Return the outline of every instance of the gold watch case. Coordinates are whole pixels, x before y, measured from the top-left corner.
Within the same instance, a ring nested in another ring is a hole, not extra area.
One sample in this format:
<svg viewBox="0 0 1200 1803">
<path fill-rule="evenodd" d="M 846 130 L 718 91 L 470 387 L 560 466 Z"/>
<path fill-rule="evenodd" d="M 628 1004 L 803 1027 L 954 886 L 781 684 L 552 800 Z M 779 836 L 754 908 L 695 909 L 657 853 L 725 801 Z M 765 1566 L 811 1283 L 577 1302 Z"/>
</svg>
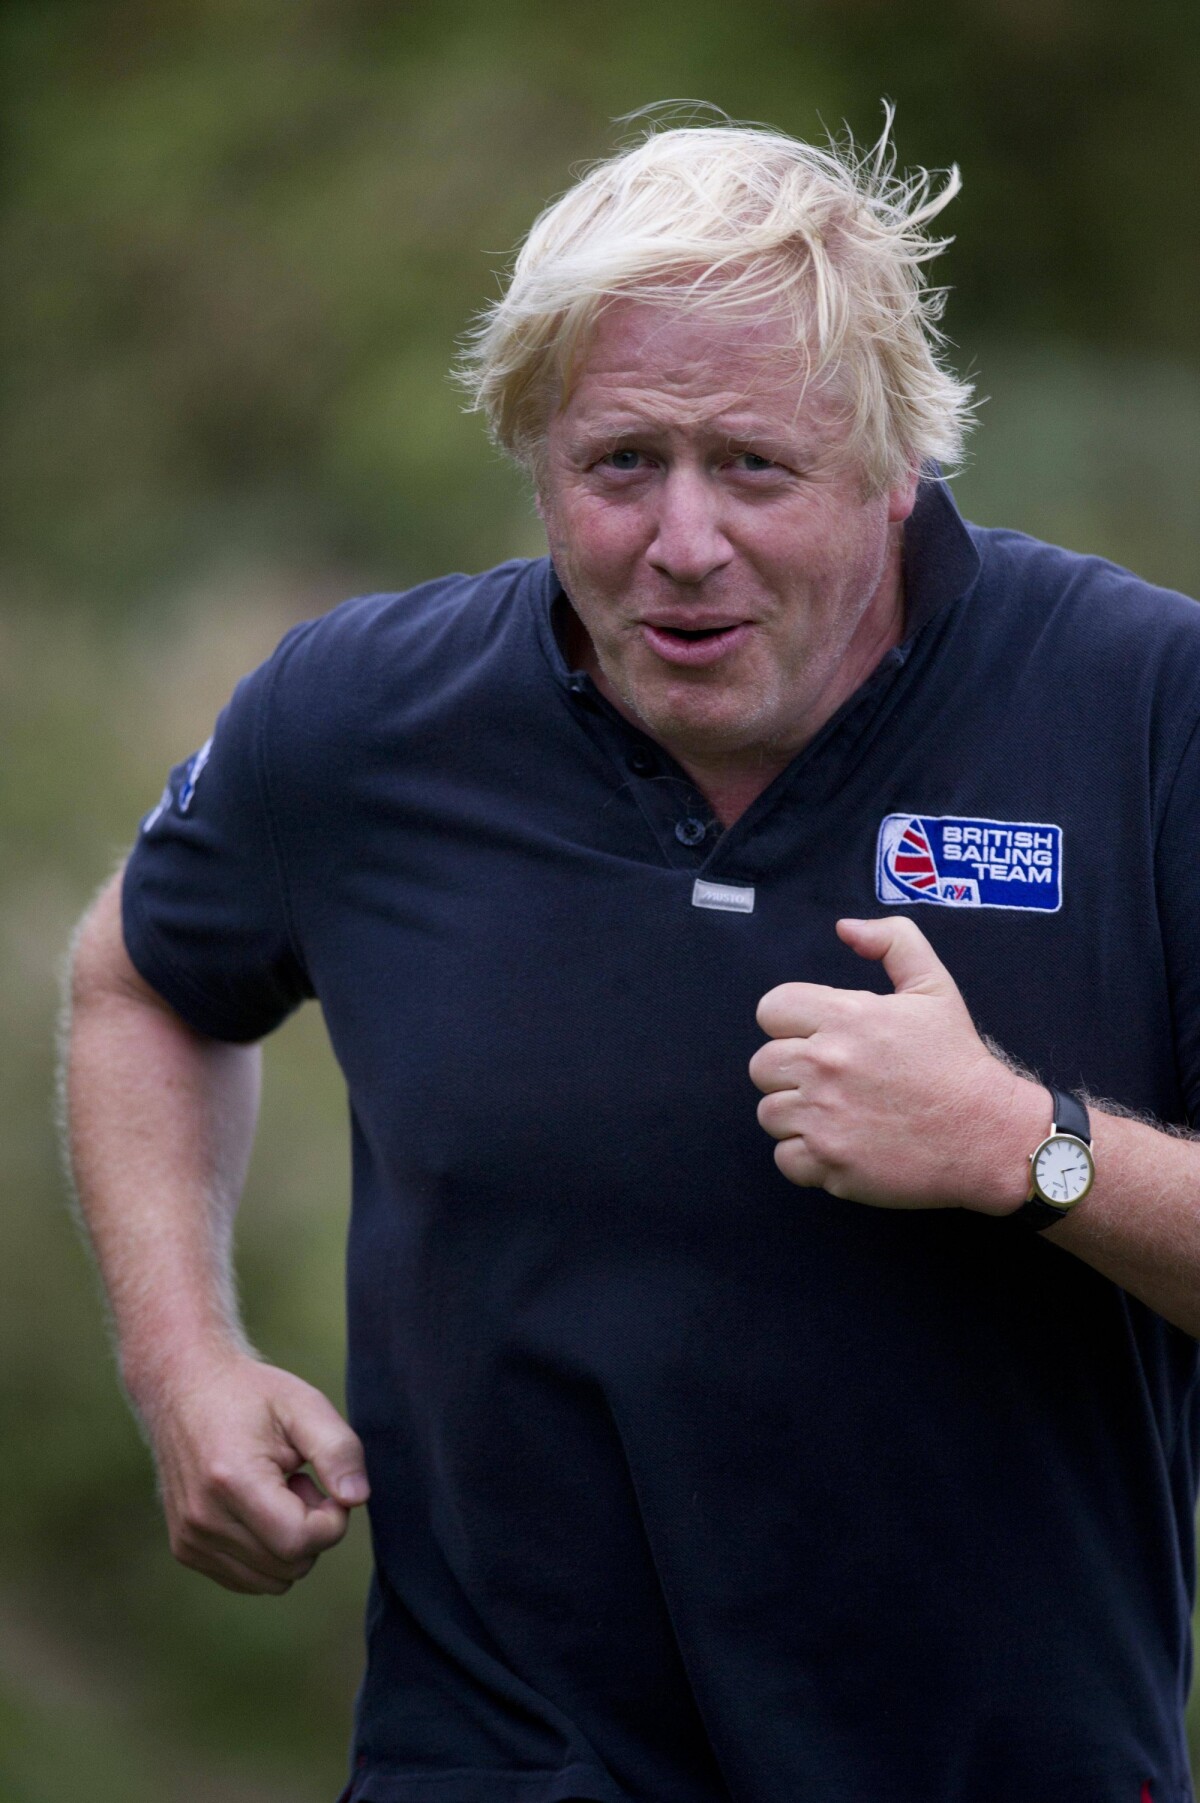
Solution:
<svg viewBox="0 0 1200 1803">
<path fill-rule="evenodd" d="M 1065 1215 L 1073 1209 L 1090 1191 L 1095 1179 L 1095 1161 L 1089 1144 L 1075 1135 L 1054 1131 L 1030 1155 L 1030 1197 L 1038 1199 Z"/>
</svg>

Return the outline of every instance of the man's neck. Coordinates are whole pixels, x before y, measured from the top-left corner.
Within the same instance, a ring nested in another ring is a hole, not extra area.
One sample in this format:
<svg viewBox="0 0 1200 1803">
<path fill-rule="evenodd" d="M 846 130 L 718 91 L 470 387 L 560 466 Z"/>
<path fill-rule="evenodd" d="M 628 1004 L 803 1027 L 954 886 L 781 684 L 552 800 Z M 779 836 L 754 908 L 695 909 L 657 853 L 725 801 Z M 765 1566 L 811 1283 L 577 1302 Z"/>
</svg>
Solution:
<svg viewBox="0 0 1200 1803">
<path fill-rule="evenodd" d="M 723 830 L 728 830 L 750 807 L 792 760 L 794 752 L 773 757 L 764 754 L 762 761 L 745 769 L 731 769 L 726 762 L 718 768 L 709 768 L 676 753 L 677 761 L 708 802 Z"/>
</svg>

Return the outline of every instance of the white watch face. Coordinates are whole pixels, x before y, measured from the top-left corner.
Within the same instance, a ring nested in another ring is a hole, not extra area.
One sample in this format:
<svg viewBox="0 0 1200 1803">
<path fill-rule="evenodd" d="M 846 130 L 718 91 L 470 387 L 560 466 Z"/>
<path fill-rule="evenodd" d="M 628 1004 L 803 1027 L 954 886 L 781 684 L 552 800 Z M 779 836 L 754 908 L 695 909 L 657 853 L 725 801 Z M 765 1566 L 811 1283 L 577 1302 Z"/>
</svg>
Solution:
<svg viewBox="0 0 1200 1803">
<path fill-rule="evenodd" d="M 1037 1191 L 1052 1204 L 1065 1207 L 1076 1203 L 1090 1188 L 1095 1173 L 1090 1151 L 1082 1141 L 1070 1135 L 1053 1135 L 1038 1148 L 1034 1161 L 1033 1170 Z"/>
</svg>

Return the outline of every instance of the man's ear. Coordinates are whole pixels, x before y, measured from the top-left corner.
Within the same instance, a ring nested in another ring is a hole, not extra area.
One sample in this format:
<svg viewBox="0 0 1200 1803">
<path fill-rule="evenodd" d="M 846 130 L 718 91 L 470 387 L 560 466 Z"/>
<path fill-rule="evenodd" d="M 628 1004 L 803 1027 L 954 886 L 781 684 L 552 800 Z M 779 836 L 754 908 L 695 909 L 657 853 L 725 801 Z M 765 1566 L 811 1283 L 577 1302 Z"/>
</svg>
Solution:
<svg viewBox="0 0 1200 1803">
<path fill-rule="evenodd" d="M 904 474 L 888 491 L 888 524 L 901 524 L 908 519 L 914 509 L 920 477 L 920 466 L 913 462 Z"/>
</svg>

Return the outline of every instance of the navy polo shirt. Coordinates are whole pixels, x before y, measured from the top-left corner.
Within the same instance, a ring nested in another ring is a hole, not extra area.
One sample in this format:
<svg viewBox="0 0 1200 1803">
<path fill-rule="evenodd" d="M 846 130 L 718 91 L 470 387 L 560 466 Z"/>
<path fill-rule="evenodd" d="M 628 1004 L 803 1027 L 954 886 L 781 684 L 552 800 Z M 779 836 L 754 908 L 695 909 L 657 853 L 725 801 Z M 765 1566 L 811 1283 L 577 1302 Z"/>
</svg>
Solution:
<svg viewBox="0 0 1200 1803">
<path fill-rule="evenodd" d="M 1200 610 L 1109 565 L 959 521 L 944 487 L 927 482 L 905 534 L 909 636 L 727 833 L 677 765 L 564 662 L 555 621 L 566 605 L 550 563 L 535 560 L 350 604 L 296 630 L 237 691 L 206 752 L 175 771 L 134 852 L 125 883 L 125 932 L 138 970 L 201 1033 L 251 1041 L 316 995 L 349 1090 L 355 1176 L 348 1270 L 350 1415 L 368 1450 L 375 1565 L 350 1797 L 377 1803 L 1143 1803 L 1190 1798 L 1184 1737 L 1197 1461 L 1196 1343 L 1049 1240 L 969 1211 L 888 1212 L 793 1187 L 776 1171 L 748 1077 L 758 997 L 784 979 L 883 989 L 887 978 L 836 940 L 838 915 L 910 911 L 958 981 L 977 1025 L 1045 1079 L 1183 1124 L 1200 1110 Z"/>
</svg>

